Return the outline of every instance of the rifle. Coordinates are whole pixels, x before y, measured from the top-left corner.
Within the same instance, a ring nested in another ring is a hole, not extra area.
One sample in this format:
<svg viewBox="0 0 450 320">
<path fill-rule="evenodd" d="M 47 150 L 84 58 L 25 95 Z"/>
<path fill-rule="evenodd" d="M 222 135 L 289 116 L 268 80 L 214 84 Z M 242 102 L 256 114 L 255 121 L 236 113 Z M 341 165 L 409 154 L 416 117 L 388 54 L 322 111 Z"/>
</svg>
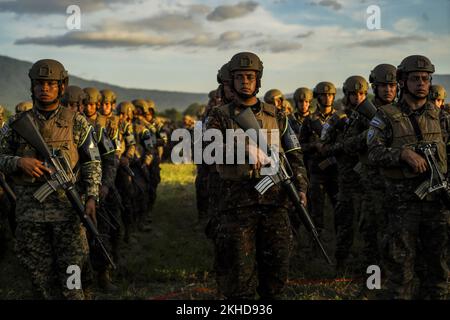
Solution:
<svg viewBox="0 0 450 320">
<path fill-rule="evenodd" d="M 428 195 L 432 193 L 437 191 L 441 194 L 441 198 L 445 206 L 450 209 L 450 196 L 448 188 L 448 183 L 446 179 L 439 169 L 436 159 L 434 155 L 437 151 L 437 145 L 434 143 L 426 143 L 415 147 L 415 151 L 420 154 L 424 156 L 427 162 L 430 169 L 430 177 L 425 181 L 415 190 L 415 194 L 422 200 Z"/>
<path fill-rule="evenodd" d="M 85 208 L 80 196 L 75 188 L 75 184 L 76 180 L 69 163 L 60 150 L 55 150 L 51 151 L 41 135 L 37 127 L 28 113 L 25 113 L 11 123 L 10 127 L 37 151 L 45 160 L 51 169 L 50 179 L 46 178 L 46 183 L 37 190 L 33 195 L 38 201 L 42 202 L 51 194 L 56 191 L 60 190 L 64 191 L 66 195 L 79 217 L 83 224 L 99 246 L 106 259 L 108 260 L 113 269 L 117 268 L 107 251 L 100 237 L 98 230 L 89 215 L 85 214 Z"/>
<path fill-rule="evenodd" d="M 16 195 L 9 185 L 6 180 L 6 178 L 3 172 L 0 172 L 0 185 L 1 187 L 4 191 L 12 206 L 11 210 L 8 213 L 8 222 L 13 235 L 15 234 L 15 231 L 17 227 L 17 223 L 15 215 Z"/>
<path fill-rule="evenodd" d="M 145 194 L 144 190 L 142 188 L 135 180 L 135 174 L 129 166 L 130 165 L 121 165 L 121 168 L 130 176 L 132 181 L 134 185 L 136 185 L 139 190 L 142 194 Z"/>
<path fill-rule="evenodd" d="M 326 261 L 331 265 L 332 263 L 321 241 L 317 230 L 308 212 L 301 202 L 298 192 L 292 181 L 293 172 L 288 160 L 284 153 L 280 152 L 278 157 L 276 152 L 270 152 L 279 165 L 279 169 L 276 174 L 263 178 L 254 188 L 262 195 L 274 185 L 281 184 L 295 207 L 296 211 L 307 230 L 311 233 L 314 240 L 318 245 Z M 250 107 L 245 109 L 236 117 L 234 117 L 234 121 L 245 131 L 252 129 L 257 131 L 261 129 Z"/>
</svg>

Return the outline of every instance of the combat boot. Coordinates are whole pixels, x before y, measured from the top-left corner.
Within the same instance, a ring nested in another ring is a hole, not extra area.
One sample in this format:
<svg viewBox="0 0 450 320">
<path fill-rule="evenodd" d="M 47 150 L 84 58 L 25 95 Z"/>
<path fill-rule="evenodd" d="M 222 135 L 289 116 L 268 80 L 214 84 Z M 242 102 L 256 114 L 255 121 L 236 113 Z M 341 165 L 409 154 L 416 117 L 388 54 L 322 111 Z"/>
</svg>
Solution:
<svg viewBox="0 0 450 320">
<path fill-rule="evenodd" d="M 113 292 L 118 291 L 118 287 L 113 284 L 111 280 L 110 273 L 108 270 L 106 270 L 98 273 L 98 284 L 101 290 L 108 292 Z"/>
</svg>

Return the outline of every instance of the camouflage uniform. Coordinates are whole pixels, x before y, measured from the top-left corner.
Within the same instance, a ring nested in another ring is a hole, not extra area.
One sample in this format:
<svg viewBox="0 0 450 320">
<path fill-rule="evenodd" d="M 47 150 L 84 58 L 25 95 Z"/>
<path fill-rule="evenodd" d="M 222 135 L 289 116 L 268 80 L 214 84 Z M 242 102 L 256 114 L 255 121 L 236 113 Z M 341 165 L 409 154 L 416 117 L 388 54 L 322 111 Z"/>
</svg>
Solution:
<svg viewBox="0 0 450 320">
<path fill-rule="evenodd" d="M 318 152 L 315 145 L 320 142 L 321 131 L 319 131 L 326 122 L 336 111 L 334 109 L 328 114 L 324 114 L 318 109 L 315 113 L 305 119 L 301 128 L 300 135 L 300 143 L 303 151 L 307 158 L 306 166 L 310 177 L 310 186 L 308 198 L 310 199 L 311 214 L 316 227 L 320 230 L 324 230 L 324 191 L 329 197 L 333 208 L 336 207 L 338 191 L 338 171 L 337 164 L 333 161 L 331 157 L 323 156 Z M 325 166 L 320 167 L 319 164 L 325 164 Z"/>
<path fill-rule="evenodd" d="M 218 260 L 216 267 L 219 290 L 229 299 L 253 299 L 256 287 L 261 298 L 279 298 L 287 281 L 290 252 L 292 244 L 292 235 L 288 212 L 290 205 L 286 195 L 278 184 L 262 196 L 254 188 L 259 181 L 257 173 L 247 165 L 216 165 L 222 181 L 221 196 L 219 204 L 219 220 L 217 236 L 215 241 Z M 243 108 L 232 103 L 212 109 L 206 129 L 219 129 L 225 137 L 225 130 L 240 128 L 231 119 L 232 112 L 240 112 Z M 287 122 L 284 114 L 277 112 L 275 107 L 259 102 L 251 107 L 257 118 L 263 123 L 262 127 L 270 130 L 276 127 L 285 129 Z M 298 149 L 287 153 L 296 175 L 294 181 L 297 187 L 304 191 L 307 187 L 306 176 L 301 154 Z"/>
<path fill-rule="evenodd" d="M 19 157 L 26 156 L 40 158 L 35 153 L 34 149 L 13 131 L 8 128 L 2 132 L 2 140 L 0 152 L 0 170 L 13 177 L 16 185 L 17 201 L 16 205 L 17 229 L 17 242 L 16 247 L 19 259 L 31 276 L 34 290 L 45 299 L 59 297 L 57 290 L 65 297 L 72 299 L 83 299 L 83 290 L 69 290 L 66 285 L 67 278 L 66 269 L 69 265 L 77 265 L 81 268 L 85 259 L 86 238 L 78 217 L 66 196 L 58 192 L 51 194 L 44 203 L 39 203 L 32 195 L 43 183 L 43 179 L 36 179 L 32 180 L 19 171 L 17 165 Z M 59 148 L 68 155 L 71 165 L 74 166 L 79 155 L 78 151 L 83 145 L 91 133 L 91 127 L 83 116 L 60 106 L 46 118 L 36 109 L 27 111 L 37 124 L 44 139 L 51 147 Z M 84 195 L 98 199 L 98 189 L 101 179 L 101 168 L 98 159 L 81 163 L 81 182 L 84 187 Z M 95 145 L 90 147 L 96 149 Z"/>
<path fill-rule="evenodd" d="M 402 102 L 380 107 L 379 111 L 371 122 L 367 137 L 369 152 L 369 161 L 373 164 L 381 167 L 386 183 L 386 202 L 392 205 L 387 215 L 386 235 L 383 241 L 384 269 L 386 273 L 385 294 L 390 298 L 409 299 L 413 297 L 412 289 L 414 273 L 416 272 L 420 282 L 419 296 L 430 298 L 445 298 L 447 293 L 447 283 L 448 269 L 446 263 L 447 233 L 447 217 L 438 195 L 434 194 L 426 196 L 424 200 L 420 200 L 415 193 L 416 188 L 428 177 L 413 173 L 400 157 L 404 148 L 411 148 L 423 141 L 434 142 L 438 147 L 438 153 L 437 158 L 442 171 L 446 173 L 446 153 L 439 121 L 439 111 L 432 103 L 427 103 L 420 109 L 413 112 L 406 103 Z M 418 125 L 420 136 L 415 131 L 412 122 L 413 116 Z M 418 265 L 424 266 L 423 270 L 417 270 Z"/>
</svg>

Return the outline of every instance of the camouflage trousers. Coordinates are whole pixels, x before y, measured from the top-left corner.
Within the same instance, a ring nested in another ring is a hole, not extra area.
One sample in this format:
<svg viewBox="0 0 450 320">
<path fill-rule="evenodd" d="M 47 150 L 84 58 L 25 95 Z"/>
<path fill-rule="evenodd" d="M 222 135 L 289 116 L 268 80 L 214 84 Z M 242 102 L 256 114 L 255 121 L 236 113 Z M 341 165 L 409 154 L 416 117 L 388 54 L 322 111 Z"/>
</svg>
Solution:
<svg viewBox="0 0 450 320">
<path fill-rule="evenodd" d="M 197 172 L 195 181 L 196 197 L 196 201 L 199 221 L 208 217 L 209 197 L 210 190 L 208 188 L 208 181 L 209 171 L 207 165 L 197 165 Z"/>
<path fill-rule="evenodd" d="M 448 293 L 447 281 L 448 273 L 447 259 L 448 233 L 447 227 L 448 220 L 447 213 L 438 199 L 433 201 L 418 200 L 413 191 L 421 182 L 417 182 L 412 186 L 389 182 L 387 186 L 387 201 L 392 205 L 387 214 L 387 231 L 382 243 L 383 263 L 383 270 L 387 276 L 382 288 L 384 297 L 391 299 L 410 299 L 414 298 L 445 299 Z M 419 283 L 417 292 L 414 292 L 414 279 L 416 275 Z"/>
<path fill-rule="evenodd" d="M 220 193 L 221 185 L 221 180 L 219 174 L 216 172 L 210 172 L 208 175 L 208 179 L 207 188 L 209 193 L 208 206 L 208 215 L 209 219 L 205 231 L 206 236 L 210 239 L 215 239 L 217 232 L 219 215 L 218 204 L 220 202 L 221 192 Z"/>
<path fill-rule="evenodd" d="M 288 277 L 290 253 L 292 249 L 293 239 L 287 209 L 281 207 L 265 206 L 260 205 L 235 209 L 220 212 L 218 234 L 215 242 L 216 248 L 216 263 L 217 281 L 220 292 L 228 299 L 254 299 L 256 291 L 262 299 L 277 299 L 281 297 Z"/>
<path fill-rule="evenodd" d="M 338 263 L 342 263 L 346 259 L 347 259 L 353 244 L 355 229 L 354 225 L 361 212 L 361 208 L 362 186 L 353 179 L 349 179 L 349 175 L 340 174 L 339 179 L 339 186 L 338 201 L 336 206 L 334 220 L 336 236 L 336 248 L 335 257 Z"/>
<path fill-rule="evenodd" d="M 82 269 L 86 258 L 86 252 L 87 242 L 84 229 L 79 222 L 69 221 L 47 222 L 19 221 L 16 232 L 16 249 L 19 261 L 23 264 L 31 278 L 34 291 L 40 298 L 47 299 L 84 299 L 84 295 L 82 289 L 69 289 L 67 286 L 67 281 L 70 274 L 66 273 L 69 266 L 75 265 Z"/>
<path fill-rule="evenodd" d="M 335 209 L 337 202 L 338 188 L 338 184 L 337 175 L 325 175 L 323 174 L 311 173 L 310 180 L 310 184 L 308 192 L 308 197 L 310 204 L 311 215 L 318 230 L 324 229 L 324 214 L 325 194 L 328 195 L 332 205 Z"/>
<path fill-rule="evenodd" d="M 370 166 L 363 165 L 361 178 L 363 189 L 361 208 L 361 215 L 358 222 L 359 230 L 363 238 L 364 242 L 363 250 L 364 262 L 365 265 L 379 265 L 381 257 L 380 252 L 380 244 L 382 236 L 382 232 L 385 226 L 386 214 L 385 206 L 386 206 L 385 198 L 386 194 L 385 187 L 384 178 L 380 173 L 378 168 Z"/>
</svg>

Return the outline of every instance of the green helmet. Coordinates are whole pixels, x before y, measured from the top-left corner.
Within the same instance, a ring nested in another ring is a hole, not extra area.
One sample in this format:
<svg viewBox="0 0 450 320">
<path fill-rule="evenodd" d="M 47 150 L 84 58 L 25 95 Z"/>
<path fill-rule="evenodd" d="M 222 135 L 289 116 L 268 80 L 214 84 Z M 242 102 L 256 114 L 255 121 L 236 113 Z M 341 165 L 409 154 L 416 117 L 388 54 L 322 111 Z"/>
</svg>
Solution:
<svg viewBox="0 0 450 320">
<path fill-rule="evenodd" d="M 229 71 L 232 73 L 239 70 L 246 70 L 253 71 L 257 72 L 258 78 L 261 79 L 263 72 L 263 63 L 256 54 L 249 52 L 242 52 L 233 56 L 229 63 Z"/>
<path fill-rule="evenodd" d="M 30 99 L 29 101 L 25 101 L 21 102 L 20 103 L 16 105 L 15 110 L 16 114 L 27 111 L 32 109 L 33 105 L 33 103 Z"/>
<path fill-rule="evenodd" d="M 120 114 L 127 114 L 129 111 L 130 109 L 133 113 L 135 110 L 135 106 L 129 101 L 123 101 L 118 105 L 118 109 Z"/>
<path fill-rule="evenodd" d="M 64 95 L 62 99 L 62 104 L 66 106 L 70 103 L 82 103 L 85 97 L 85 93 L 84 92 L 80 87 L 76 86 L 69 86 L 65 91 Z"/>
<path fill-rule="evenodd" d="M 403 79 L 408 73 L 413 72 L 419 72 L 419 71 L 423 72 L 434 73 L 435 71 L 435 67 L 427 57 L 419 55 L 412 55 L 405 58 L 400 64 L 397 68 L 397 79 Z"/>
<path fill-rule="evenodd" d="M 101 103 L 105 103 L 109 102 L 112 104 L 116 103 L 117 97 L 115 93 L 112 90 L 108 89 L 104 89 L 100 91 L 102 97 L 101 98 Z"/>
<path fill-rule="evenodd" d="M 50 59 L 44 59 L 36 62 L 32 66 L 28 73 L 29 77 L 32 81 L 37 80 L 54 80 L 63 82 L 68 79 L 68 73 L 60 62 Z"/>
<path fill-rule="evenodd" d="M 313 98 L 313 93 L 310 89 L 305 87 L 300 87 L 302 88 L 298 88 L 294 93 L 293 98 L 295 103 L 296 103 L 301 100 L 311 101 Z"/>
<path fill-rule="evenodd" d="M 384 84 L 393 83 L 397 83 L 396 73 L 397 71 L 396 67 L 392 65 L 388 64 L 380 64 L 375 67 L 371 72 L 369 78 L 369 82 L 373 84 L 378 84 L 382 83 Z"/>
<path fill-rule="evenodd" d="M 346 79 L 346 80 L 343 85 L 343 89 L 344 95 L 347 95 L 351 93 L 358 92 L 367 92 L 369 87 L 369 86 L 366 80 L 361 76 L 355 75 L 357 76 L 352 76 Z"/>
<path fill-rule="evenodd" d="M 316 98 L 321 94 L 336 94 L 336 88 L 334 84 L 330 82 L 328 82 L 324 81 L 326 82 L 321 82 L 316 85 L 313 91 L 313 97 Z"/>
<path fill-rule="evenodd" d="M 445 89 L 443 86 L 439 85 L 432 85 L 430 89 L 429 97 L 432 101 L 433 100 L 439 99 L 444 100 L 447 98 L 447 94 Z"/>
<path fill-rule="evenodd" d="M 93 87 L 83 88 L 85 95 L 83 102 L 85 105 L 92 103 L 100 103 L 102 98 L 101 94 L 99 90 Z"/>
<path fill-rule="evenodd" d="M 155 100 L 150 99 L 146 99 L 148 100 L 145 100 L 148 106 L 151 110 L 156 111 L 156 105 L 154 101 Z"/>
<path fill-rule="evenodd" d="M 219 84 L 223 84 L 225 82 L 230 82 L 232 79 L 229 69 L 229 63 L 225 63 L 218 72 L 217 77 L 217 81 Z"/>
<path fill-rule="evenodd" d="M 144 114 L 149 112 L 149 107 L 146 101 L 142 99 L 136 99 L 132 101 L 132 102 L 136 109 L 139 108 L 143 111 Z"/>
<path fill-rule="evenodd" d="M 269 104 L 274 104 L 275 99 L 278 98 L 284 99 L 284 95 L 283 94 L 280 90 L 276 89 L 272 89 L 268 91 L 267 91 L 264 97 L 264 101 Z"/>
</svg>

